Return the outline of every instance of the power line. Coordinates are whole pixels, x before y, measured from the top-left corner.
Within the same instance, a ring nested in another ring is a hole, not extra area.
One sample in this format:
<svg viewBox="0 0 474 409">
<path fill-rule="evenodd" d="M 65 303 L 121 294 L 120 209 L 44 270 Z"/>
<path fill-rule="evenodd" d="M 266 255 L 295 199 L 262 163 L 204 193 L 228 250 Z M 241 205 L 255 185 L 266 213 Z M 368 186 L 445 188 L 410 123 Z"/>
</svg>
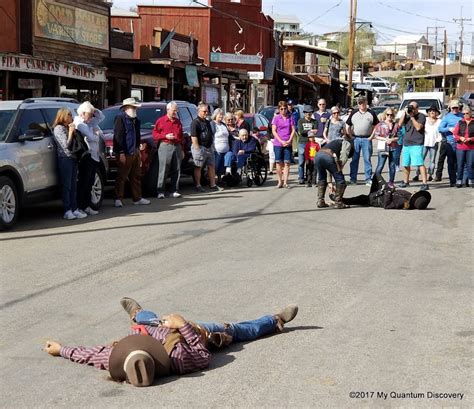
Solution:
<svg viewBox="0 0 474 409">
<path fill-rule="evenodd" d="M 278 31 L 273 28 L 269 28 L 255 23 L 251 21 L 247 20 L 235 15 L 230 14 L 219 9 L 217 9 L 213 6 L 209 6 L 205 4 L 201 3 L 197 0 L 192 0 L 193 2 L 205 8 L 210 9 L 218 13 L 239 21 L 243 22 L 251 26 L 254 26 L 267 31 L 271 32 Z"/>
<path fill-rule="evenodd" d="M 335 5 L 329 8 L 320 15 L 315 18 L 301 27 L 301 29 L 302 29 L 325 15 L 330 11 L 335 8 L 339 7 L 341 5 L 342 1 L 342 0 L 340 2 Z"/>
<path fill-rule="evenodd" d="M 434 18 L 422 15 L 415 13 L 412 11 L 406 11 L 388 4 L 386 4 L 380 1 L 376 2 L 381 5 L 398 11 L 409 15 L 415 16 L 426 19 L 434 21 L 443 22 L 451 24 L 456 24 L 455 22 L 447 20 L 443 20 L 438 18 Z M 470 25 L 474 25 L 474 24 L 467 24 Z"/>
</svg>

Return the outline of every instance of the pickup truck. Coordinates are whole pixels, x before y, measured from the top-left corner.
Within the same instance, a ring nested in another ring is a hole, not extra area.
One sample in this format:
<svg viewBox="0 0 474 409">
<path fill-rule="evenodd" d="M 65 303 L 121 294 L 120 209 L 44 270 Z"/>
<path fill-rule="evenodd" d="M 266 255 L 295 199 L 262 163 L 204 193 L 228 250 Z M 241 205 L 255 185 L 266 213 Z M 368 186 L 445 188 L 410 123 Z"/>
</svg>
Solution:
<svg viewBox="0 0 474 409">
<path fill-rule="evenodd" d="M 444 97 L 443 92 L 407 92 L 403 94 L 403 98 L 401 103 L 397 115 L 398 119 L 401 115 L 401 111 L 406 108 L 410 101 L 415 101 L 419 104 L 419 111 L 426 115 L 429 107 L 433 105 L 437 106 L 437 107 L 441 114 L 442 117 L 446 112 L 443 101 Z"/>
</svg>

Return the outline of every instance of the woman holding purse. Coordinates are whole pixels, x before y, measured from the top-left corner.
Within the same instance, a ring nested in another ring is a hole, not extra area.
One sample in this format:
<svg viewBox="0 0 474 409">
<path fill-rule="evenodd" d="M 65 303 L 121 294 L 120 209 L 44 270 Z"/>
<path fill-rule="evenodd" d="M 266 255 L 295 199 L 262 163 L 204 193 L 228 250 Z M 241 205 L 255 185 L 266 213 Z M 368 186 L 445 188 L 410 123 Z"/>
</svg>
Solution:
<svg viewBox="0 0 474 409">
<path fill-rule="evenodd" d="M 377 124 L 369 140 L 377 139 L 378 161 L 375 173 L 381 175 L 382 171 L 387 160 L 389 161 L 389 186 L 393 187 L 395 178 L 396 168 L 396 156 L 395 154 L 399 146 L 398 143 L 398 124 L 394 122 L 395 116 L 394 109 L 388 108 L 382 113 L 382 121 Z"/>
<path fill-rule="evenodd" d="M 77 181 L 78 173 L 77 158 L 71 150 L 74 138 L 75 128 L 71 111 L 66 108 L 60 108 L 57 113 L 54 121 L 52 125 L 53 129 L 53 134 L 56 146 L 59 174 L 62 186 L 62 197 L 64 212 L 64 219 L 69 220 L 73 220 L 77 218 L 83 218 L 87 216 L 78 210 L 77 205 Z"/>
</svg>

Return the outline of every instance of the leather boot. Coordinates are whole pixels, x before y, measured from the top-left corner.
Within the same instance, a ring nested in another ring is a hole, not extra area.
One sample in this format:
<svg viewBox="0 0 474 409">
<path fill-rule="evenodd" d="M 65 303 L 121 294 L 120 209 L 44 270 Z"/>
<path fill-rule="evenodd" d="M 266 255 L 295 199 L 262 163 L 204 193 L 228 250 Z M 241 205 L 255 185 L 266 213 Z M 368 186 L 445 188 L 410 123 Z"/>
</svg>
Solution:
<svg viewBox="0 0 474 409">
<path fill-rule="evenodd" d="M 343 195 L 346 188 L 346 184 L 336 184 L 335 201 L 334 208 L 339 209 L 347 208 L 350 207 L 350 206 L 343 203 Z"/>
<path fill-rule="evenodd" d="M 322 208 L 329 207 L 329 206 L 324 200 L 327 187 L 327 182 L 318 182 L 318 195 L 317 206 L 318 208 Z"/>
</svg>

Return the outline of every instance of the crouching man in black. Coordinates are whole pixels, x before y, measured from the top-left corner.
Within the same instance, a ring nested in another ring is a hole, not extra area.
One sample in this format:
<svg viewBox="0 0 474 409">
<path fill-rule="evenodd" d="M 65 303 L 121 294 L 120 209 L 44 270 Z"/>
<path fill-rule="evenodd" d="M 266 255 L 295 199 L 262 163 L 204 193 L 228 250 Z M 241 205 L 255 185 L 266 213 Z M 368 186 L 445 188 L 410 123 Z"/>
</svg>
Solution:
<svg viewBox="0 0 474 409">
<path fill-rule="evenodd" d="M 416 209 L 421 210 L 426 209 L 432 197 L 428 191 L 419 191 L 412 194 L 408 191 L 389 187 L 385 180 L 379 175 L 374 174 L 370 191 L 368 195 L 360 195 L 355 197 L 342 199 L 344 204 L 349 205 L 353 205 L 379 207 L 386 209 Z M 334 196 L 330 195 L 331 199 L 335 200 Z"/>
<path fill-rule="evenodd" d="M 347 160 L 353 156 L 354 150 L 353 141 L 349 138 L 339 138 L 328 143 L 316 154 L 314 162 L 315 171 L 318 177 L 318 192 L 317 207 L 322 208 L 330 206 L 325 201 L 325 195 L 328 184 L 327 181 L 327 171 L 333 176 L 336 185 L 334 197 L 334 208 L 340 209 L 348 207 L 342 200 L 346 185 L 345 179 L 342 170 Z"/>
</svg>

